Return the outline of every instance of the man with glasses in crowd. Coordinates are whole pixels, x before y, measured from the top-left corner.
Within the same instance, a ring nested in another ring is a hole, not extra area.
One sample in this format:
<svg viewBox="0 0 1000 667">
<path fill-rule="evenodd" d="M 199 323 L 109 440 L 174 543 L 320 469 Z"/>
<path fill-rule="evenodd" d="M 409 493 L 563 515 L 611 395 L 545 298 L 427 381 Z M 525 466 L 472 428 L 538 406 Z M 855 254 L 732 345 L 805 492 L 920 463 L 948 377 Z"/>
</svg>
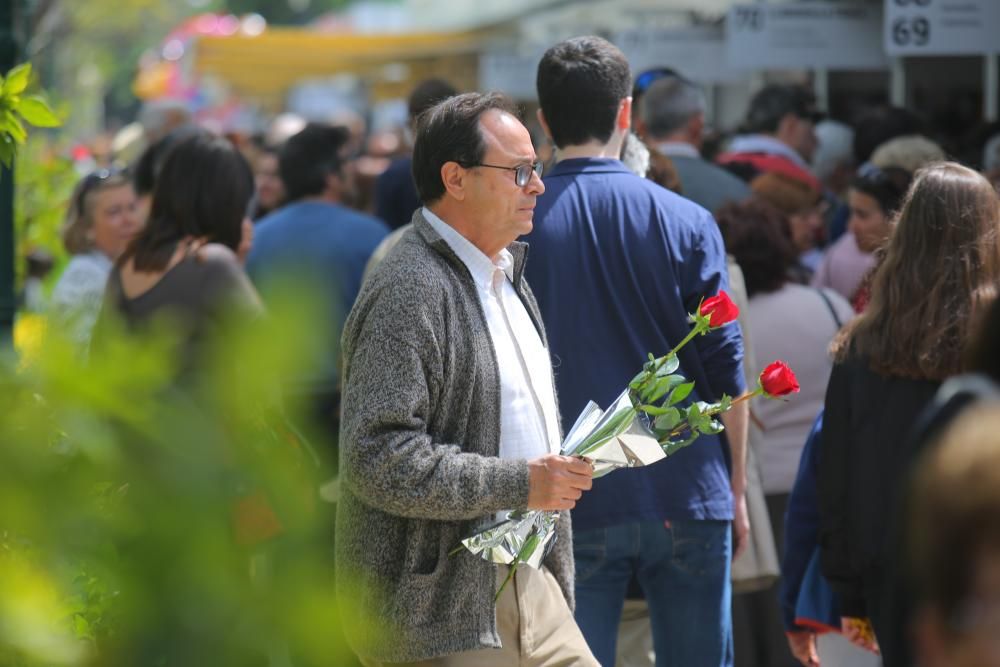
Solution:
<svg viewBox="0 0 1000 667">
<path fill-rule="evenodd" d="M 564 428 L 569 426 L 590 399 L 606 407 L 629 382 L 650 353 L 663 355 L 689 333 L 688 313 L 695 312 L 701 299 L 728 288 L 726 258 L 718 227 L 705 209 L 629 172 L 617 158 L 631 122 L 631 70 L 622 52 L 601 37 L 581 37 L 561 42 L 547 51 L 538 67 L 539 120 L 556 146 L 557 163 L 545 180 L 545 194 L 538 199 L 535 230 L 527 237 L 534 257 L 527 270 L 538 299 L 558 368 L 557 381 Z M 745 403 L 722 415 L 726 431 L 720 436 L 707 436 L 660 464 L 620 471 L 597 480 L 573 509 L 577 620 L 597 660 L 605 666 L 615 663 L 616 637 L 626 592 L 633 578 L 641 586 L 649 605 L 657 665 L 731 665 L 730 558 L 744 542 L 748 529 L 744 497 L 747 414 Z M 697 383 L 691 400 L 712 401 L 743 392 L 742 342 L 738 327 L 724 327 L 698 338 L 678 354 L 684 375 Z"/>
<path fill-rule="evenodd" d="M 496 601 L 494 597 L 509 570 L 462 549 L 450 555 L 463 538 L 504 510 L 569 510 L 591 485 L 592 469 L 588 462 L 559 455 L 560 435 L 550 359 L 536 302 L 523 276 L 526 247 L 514 240 L 531 230 L 536 198 L 542 193 L 541 168 L 528 133 L 503 95 L 470 93 L 444 100 L 420 117 L 413 155 L 414 178 L 423 206 L 414 216 L 412 227 L 367 278 L 345 327 L 341 478 L 336 537 L 338 585 L 362 620 L 348 637 L 365 666 L 407 663 L 426 665 L 597 665 L 572 616 L 573 584 L 572 543 L 568 512 L 560 517 L 555 545 L 539 569 L 521 566 Z"/>
</svg>

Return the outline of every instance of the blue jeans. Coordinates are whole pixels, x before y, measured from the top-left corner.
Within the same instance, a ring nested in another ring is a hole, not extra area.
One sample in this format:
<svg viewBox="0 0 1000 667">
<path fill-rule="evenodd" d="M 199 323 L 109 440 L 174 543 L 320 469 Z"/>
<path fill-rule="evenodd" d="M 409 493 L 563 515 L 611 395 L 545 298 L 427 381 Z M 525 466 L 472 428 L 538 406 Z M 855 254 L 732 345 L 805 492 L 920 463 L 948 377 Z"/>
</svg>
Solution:
<svg viewBox="0 0 1000 667">
<path fill-rule="evenodd" d="M 731 546 L 731 525 L 729 521 L 682 520 L 663 523 L 651 521 L 591 530 L 574 531 L 576 619 L 594 655 L 603 666 L 613 667 L 615 659 L 617 634 L 624 600 L 631 581 L 638 582 L 648 603 L 657 667 L 727 667 L 732 664 L 731 593 L 730 576 Z"/>
</svg>

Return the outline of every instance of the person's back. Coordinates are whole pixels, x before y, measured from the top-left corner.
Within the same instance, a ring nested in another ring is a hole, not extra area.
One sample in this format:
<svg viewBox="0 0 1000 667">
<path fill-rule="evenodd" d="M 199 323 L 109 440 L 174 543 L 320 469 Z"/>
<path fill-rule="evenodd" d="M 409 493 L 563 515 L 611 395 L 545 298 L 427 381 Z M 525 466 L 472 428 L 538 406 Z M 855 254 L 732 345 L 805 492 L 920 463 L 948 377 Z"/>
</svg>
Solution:
<svg viewBox="0 0 1000 667">
<path fill-rule="evenodd" d="M 342 161 L 339 155 L 347 136 L 340 128 L 310 125 L 287 141 L 279 157 L 280 170 L 290 202 L 258 223 L 247 265 L 248 272 L 266 300 L 296 296 L 314 310 L 317 341 L 316 351 L 320 356 L 312 365 L 308 376 L 295 379 L 308 392 L 318 392 L 328 398 L 335 393 L 338 380 L 338 348 L 341 329 L 359 291 L 365 266 L 373 251 L 388 232 L 386 225 L 375 218 L 348 208 L 339 203 L 347 186 L 342 174 Z M 280 290 L 293 290 L 291 295 Z"/>
<path fill-rule="evenodd" d="M 626 384 L 649 352 L 660 355 L 682 339 L 689 329 L 685 314 L 695 311 L 702 296 L 710 296 L 725 288 L 725 255 L 717 228 L 706 210 L 630 172 L 616 159 L 580 159 L 562 161 L 545 177 L 546 191 L 537 201 L 534 231 L 526 237 L 533 255 L 547 260 L 529 262 L 526 273 L 539 301 L 554 356 L 564 430 L 591 399 L 606 407 Z M 642 514 L 640 495 L 632 492 L 636 484 L 657 488 L 661 473 L 670 468 L 678 476 L 701 474 L 706 465 L 717 465 L 711 477 L 698 481 L 707 498 L 720 491 L 718 507 L 704 507 L 707 512 L 729 505 L 727 477 L 718 440 L 708 437 L 696 446 L 681 452 L 663 466 L 627 470 L 604 480 L 574 509 L 574 518 L 581 526 L 598 527 L 612 518 Z M 738 387 L 713 384 L 700 353 L 690 348 L 681 351 L 682 368 L 706 401 L 720 391 L 736 392 Z M 686 488 L 659 488 L 655 493 L 675 509 L 687 511 L 690 506 Z M 710 253 L 720 262 L 721 272 L 685 260 L 693 253 Z M 587 363 L 576 362 L 585 354 L 591 358 Z"/>
<path fill-rule="evenodd" d="M 672 159 L 680 177 L 683 196 L 712 212 L 727 203 L 740 201 L 750 195 L 750 190 L 746 183 L 731 173 L 720 167 L 699 157 L 692 157 L 667 153 Z"/>
<path fill-rule="evenodd" d="M 796 370 L 802 390 L 794 402 L 764 401 L 755 406 L 755 415 L 764 427 L 763 449 L 756 451 L 760 462 L 764 493 L 788 493 L 792 486 L 802 447 L 816 414 L 822 409 L 826 386 L 832 367 L 829 346 L 836 332 L 853 317 L 854 313 L 848 302 L 831 290 L 820 290 L 788 282 L 776 291 L 758 294 L 749 299 L 748 325 L 755 335 L 753 340 L 755 357 L 763 359 L 780 358 Z"/>
<path fill-rule="evenodd" d="M 606 407 L 650 354 L 664 355 L 689 333 L 688 313 L 697 311 L 701 300 L 727 288 L 727 263 L 720 235 L 711 215 L 701 207 L 628 171 L 618 158 L 631 121 L 631 77 L 627 61 L 617 48 L 596 36 L 563 41 L 547 51 L 538 68 L 540 120 L 556 146 L 558 162 L 545 179 L 545 192 L 537 199 L 533 232 L 526 236 L 532 255 L 526 270 L 548 330 L 565 429 L 590 399 Z M 736 540 L 746 536 L 745 503 L 733 504 L 733 487 L 741 502 L 745 481 L 746 408 L 741 404 L 722 417 L 732 444 L 732 488 L 724 438 L 704 435 L 697 443 L 655 466 L 624 470 L 599 479 L 573 510 L 577 608 L 575 617 L 595 656 L 604 665 L 614 661 L 618 625 L 630 580 L 638 582 L 648 599 L 658 664 L 729 664 L 731 652 L 730 594 L 731 522 L 737 515 Z M 716 400 L 724 393 L 734 396 L 743 392 L 742 343 L 738 327 L 724 327 L 697 339 L 678 354 L 683 372 L 697 387 L 688 400 Z M 691 570 L 698 571 L 698 586 L 691 586 Z"/>
</svg>

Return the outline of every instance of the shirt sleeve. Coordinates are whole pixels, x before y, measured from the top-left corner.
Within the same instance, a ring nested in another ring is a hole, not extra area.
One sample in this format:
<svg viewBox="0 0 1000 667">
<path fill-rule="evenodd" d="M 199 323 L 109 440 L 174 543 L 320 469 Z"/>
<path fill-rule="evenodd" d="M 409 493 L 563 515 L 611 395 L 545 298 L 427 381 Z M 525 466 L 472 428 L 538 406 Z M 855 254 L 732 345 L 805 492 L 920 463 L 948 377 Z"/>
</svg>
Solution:
<svg viewBox="0 0 1000 667">
<path fill-rule="evenodd" d="M 702 299 L 710 297 L 728 289 L 728 277 L 727 260 L 721 234 L 713 217 L 706 211 L 697 225 L 692 240 L 690 253 L 684 258 L 682 293 L 687 312 L 692 313 L 696 311 Z M 710 385 L 707 398 L 716 400 L 724 393 L 734 397 L 742 393 L 747 388 L 742 365 L 744 351 L 742 333 L 738 323 L 733 322 L 694 339 L 694 344 Z"/>
</svg>

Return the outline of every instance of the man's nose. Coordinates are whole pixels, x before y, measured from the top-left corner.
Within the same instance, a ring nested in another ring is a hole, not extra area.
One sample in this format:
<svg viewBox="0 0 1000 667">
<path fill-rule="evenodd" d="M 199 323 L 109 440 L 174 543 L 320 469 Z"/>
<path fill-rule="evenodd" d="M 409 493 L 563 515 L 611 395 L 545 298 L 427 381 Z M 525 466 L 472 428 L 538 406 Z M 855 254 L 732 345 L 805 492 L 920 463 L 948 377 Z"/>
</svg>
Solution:
<svg viewBox="0 0 1000 667">
<path fill-rule="evenodd" d="M 536 172 L 532 171 L 528 182 L 525 187 L 526 192 L 537 196 L 543 194 L 545 190 L 545 187 L 541 177 Z"/>
</svg>

